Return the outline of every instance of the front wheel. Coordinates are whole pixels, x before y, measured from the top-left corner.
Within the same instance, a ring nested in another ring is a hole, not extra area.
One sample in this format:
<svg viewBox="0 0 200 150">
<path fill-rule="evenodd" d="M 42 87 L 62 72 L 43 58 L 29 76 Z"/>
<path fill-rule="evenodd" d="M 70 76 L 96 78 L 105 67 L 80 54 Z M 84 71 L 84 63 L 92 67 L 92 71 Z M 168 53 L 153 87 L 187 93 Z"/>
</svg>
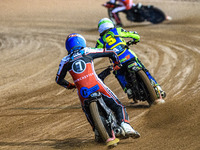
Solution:
<svg viewBox="0 0 200 150">
<path fill-rule="evenodd" d="M 156 92 L 155 91 L 152 85 L 151 84 L 149 79 L 146 74 L 143 70 L 140 70 L 137 72 L 139 76 L 140 76 L 144 83 L 147 89 L 149 94 L 149 98 L 147 99 L 147 103 L 148 102 L 150 106 L 154 103 L 157 98 Z"/>
<path fill-rule="evenodd" d="M 97 104 L 97 102 L 93 101 L 95 102 L 91 102 L 89 106 L 90 111 L 93 121 L 95 125 L 95 127 L 98 131 L 104 142 L 106 142 L 107 139 L 109 139 L 109 136 L 103 123 L 101 119 Z"/>
</svg>

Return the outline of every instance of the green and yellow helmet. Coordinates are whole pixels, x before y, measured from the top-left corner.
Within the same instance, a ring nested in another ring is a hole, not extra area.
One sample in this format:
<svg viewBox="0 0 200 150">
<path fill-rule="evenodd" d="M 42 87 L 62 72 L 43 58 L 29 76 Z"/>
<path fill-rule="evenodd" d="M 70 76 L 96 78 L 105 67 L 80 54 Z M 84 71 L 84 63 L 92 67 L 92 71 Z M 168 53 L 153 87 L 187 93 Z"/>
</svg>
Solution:
<svg viewBox="0 0 200 150">
<path fill-rule="evenodd" d="M 98 30 L 100 34 L 109 29 L 114 28 L 114 24 L 113 23 L 110 19 L 106 18 L 104 18 L 100 20 L 98 24 Z"/>
</svg>

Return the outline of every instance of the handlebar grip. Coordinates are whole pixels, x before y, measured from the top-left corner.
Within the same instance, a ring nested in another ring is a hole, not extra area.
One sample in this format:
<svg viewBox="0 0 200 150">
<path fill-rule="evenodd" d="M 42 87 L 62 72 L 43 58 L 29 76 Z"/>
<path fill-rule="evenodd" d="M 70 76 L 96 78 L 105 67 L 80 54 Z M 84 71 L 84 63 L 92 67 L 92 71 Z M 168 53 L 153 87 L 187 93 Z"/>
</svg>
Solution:
<svg viewBox="0 0 200 150">
<path fill-rule="evenodd" d="M 128 46 L 138 43 L 134 41 L 135 40 L 131 40 L 127 42 L 126 41 L 127 46 Z"/>
</svg>

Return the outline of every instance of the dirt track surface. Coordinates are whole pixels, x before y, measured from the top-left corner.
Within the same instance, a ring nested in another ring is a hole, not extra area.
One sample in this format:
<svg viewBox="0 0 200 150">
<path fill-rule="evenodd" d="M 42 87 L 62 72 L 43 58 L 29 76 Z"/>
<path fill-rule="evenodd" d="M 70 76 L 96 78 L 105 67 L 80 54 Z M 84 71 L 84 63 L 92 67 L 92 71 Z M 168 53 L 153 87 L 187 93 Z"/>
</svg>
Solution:
<svg viewBox="0 0 200 150">
<path fill-rule="evenodd" d="M 107 10 L 100 5 L 105 1 L 89 0 L 33 0 L 1 0 L 0 9 L 0 124 L 0 149 L 5 150 L 42 150 L 95 149 L 107 149 L 104 145 L 98 144 L 94 142 L 94 135 L 88 122 L 82 110 L 76 93 L 62 88 L 55 83 L 55 76 L 61 59 L 67 54 L 64 47 L 65 38 L 69 34 L 75 32 L 82 34 L 87 39 L 87 45 L 93 47 L 98 36 L 97 27 L 98 21 L 102 18 L 107 17 Z M 155 150 L 200 150 L 200 144 L 200 72 L 200 1 L 162 0 L 150 0 L 148 1 L 139 1 L 145 4 L 152 4 L 162 9 L 167 14 L 173 17 L 172 21 L 156 25 L 145 23 L 137 24 L 129 22 L 121 15 L 124 25 L 124 29 L 138 32 L 141 36 L 141 42 L 136 45 L 131 47 L 167 93 L 166 103 L 162 105 L 146 108 L 144 103 L 135 107 L 122 91 L 114 77 L 110 76 L 106 81 L 107 85 L 114 91 L 124 105 L 126 105 L 131 124 L 141 134 L 141 138 L 136 140 L 132 139 L 121 140 L 119 145 L 114 149 Z M 100 68 L 108 65 L 107 59 L 100 59 L 95 62 L 95 68 Z M 66 78 L 71 80 L 69 74 Z"/>
</svg>

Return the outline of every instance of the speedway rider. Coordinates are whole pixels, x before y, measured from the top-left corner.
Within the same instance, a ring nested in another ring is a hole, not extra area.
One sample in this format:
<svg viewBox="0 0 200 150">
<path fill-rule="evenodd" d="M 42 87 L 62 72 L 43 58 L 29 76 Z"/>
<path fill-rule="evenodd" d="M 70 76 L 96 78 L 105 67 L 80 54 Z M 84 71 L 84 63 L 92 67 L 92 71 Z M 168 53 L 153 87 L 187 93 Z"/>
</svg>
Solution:
<svg viewBox="0 0 200 150">
<path fill-rule="evenodd" d="M 58 71 L 56 77 L 56 82 L 67 89 L 77 88 L 77 93 L 79 97 L 83 111 L 84 111 L 87 118 L 92 127 L 95 132 L 95 138 L 98 142 L 99 134 L 95 130 L 90 114 L 85 106 L 85 102 L 88 98 L 91 93 L 98 91 L 102 94 L 103 99 L 108 107 L 115 113 L 119 124 L 123 129 L 127 137 L 137 138 L 141 135 L 130 126 L 129 121 L 128 115 L 126 111 L 125 106 L 123 106 L 119 100 L 115 95 L 98 77 L 94 69 L 93 59 L 101 57 L 108 57 L 112 59 L 114 63 L 113 69 L 115 70 L 119 69 L 119 62 L 117 54 L 114 51 L 110 50 L 94 48 L 86 47 L 86 41 L 82 35 L 76 33 L 72 33 L 67 37 L 65 45 L 68 52 L 68 55 L 63 58 L 60 63 Z M 72 77 L 74 83 L 70 83 L 64 79 L 68 71 Z"/>
<path fill-rule="evenodd" d="M 157 91 L 158 99 L 160 94 L 164 99 L 166 96 L 165 90 L 164 92 L 161 87 L 151 75 L 149 72 L 141 62 L 138 58 L 135 53 L 126 46 L 126 41 L 122 38 L 132 38 L 134 41 L 136 43 L 140 41 L 140 37 L 136 31 L 132 32 L 133 31 L 127 31 L 124 29 L 120 27 L 119 28 L 115 28 L 113 23 L 110 19 L 106 18 L 104 18 L 99 21 L 98 26 L 98 30 L 100 34 L 100 38 L 97 41 L 96 48 L 102 48 L 111 49 L 115 51 L 118 55 L 120 62 L 122 65 L 121 69 L 118 70 L 114 72 L 116 77 L 125 93 L 127 93 L 129 100 L 133 97 L 131 88 L 129 86 L 127 81 L 126 80 L 125 76 L 126 66 L 129 62 L 133 62 L 136 61 L 138 66 L 140 66 L 144 70 L 152 84 L 153 81 L 157 88 Z"/>
<path fill-rule="evenodd" d="M 123 11 L 126 10 L 130 10 L 132 7 L 134 5 L 132 0 L 110 0 L 111 1 L 107 2 L 107 4 L 116 5 L 116 3 L 118 1 L 119 1 L 119 5 L 117 5 L 119 7 L 117 7 L 112 10 L 112 14 L 115 20 L 117 25 L 115 26 L 121 27 L 122 25 L 121 21 L 119 17 L 119 14 L 118 13 Z"/>
</svg>

